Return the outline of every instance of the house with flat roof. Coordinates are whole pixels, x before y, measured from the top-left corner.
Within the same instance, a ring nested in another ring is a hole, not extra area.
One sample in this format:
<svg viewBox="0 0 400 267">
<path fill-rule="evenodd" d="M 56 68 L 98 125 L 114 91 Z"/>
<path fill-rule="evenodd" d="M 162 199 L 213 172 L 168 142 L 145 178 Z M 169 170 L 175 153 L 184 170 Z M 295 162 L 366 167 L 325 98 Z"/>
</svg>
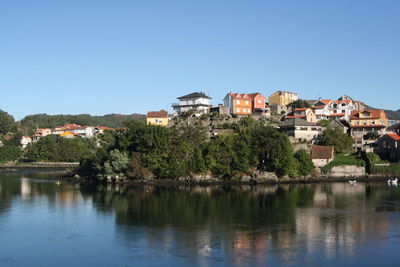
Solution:
<svg viewBox="0 0 400 267">
<path fill-rule="evenodd" d="M 173 103 L 172 106 L 176 115 L 177 115 L 183 112 L 187 112 L 191 111 L 195 114 L 193 115 L 199 116 L 203 114 L 209 113 L 211 104 L 211 99 L 213 99 L 205 94 L 206 93 L 200 92 L 195 92 L 190 94 L 182 96 L 177 98 L 179 101 L 178 103 Z"/>
</svg>

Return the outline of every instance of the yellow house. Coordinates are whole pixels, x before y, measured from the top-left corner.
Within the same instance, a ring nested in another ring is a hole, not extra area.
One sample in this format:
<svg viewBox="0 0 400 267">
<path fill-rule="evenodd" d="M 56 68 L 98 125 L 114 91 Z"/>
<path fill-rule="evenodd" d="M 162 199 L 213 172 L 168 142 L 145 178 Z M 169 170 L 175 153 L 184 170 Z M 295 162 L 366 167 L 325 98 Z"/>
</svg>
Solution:
<svg viewBox="0 0 400 267">
<path fill-rule="evenodd" d="M 277 91 L 268 98 L 269 104 L 269 105 L 273 105 L 286 106 L 291 103 L 298 100 L 299 99 L 299 95 L 296 93 L 289 92 L 285 91 Z"/>
<path fill-rule="evenodd" d="M 166 110 L 163 110 L 159 111 L 149 111 L 147 114 L 147 125 L 154 125 L 163 126 L 167 126 L 169 121 L 168 113 Z"/>
<path fill-rule="evenodd" d="M 382 110 L 364 110 L 362 111 L 352 111 L 350 117 L 350 124 L 352 131 L 352 136 L 362 136 L 370 132 L 379 132 L 386 128 L 388 124 L 386 113 Z"/>
</svg>

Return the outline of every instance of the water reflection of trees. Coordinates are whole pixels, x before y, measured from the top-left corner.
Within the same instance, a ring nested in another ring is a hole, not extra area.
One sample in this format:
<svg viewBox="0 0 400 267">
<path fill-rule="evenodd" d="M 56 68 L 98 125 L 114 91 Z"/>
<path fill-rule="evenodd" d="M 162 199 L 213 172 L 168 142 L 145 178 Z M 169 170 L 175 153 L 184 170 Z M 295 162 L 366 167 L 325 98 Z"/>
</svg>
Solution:
<svg viewBox="0 0 400 267">
<path fill-rule="evenodd" d="M 200 259 L 218 257 L 217 250 L 231 255 L 232 262 L 239 265 L 245 261 L 262 262 L 266 260 L 268 251 L 279 251 L 279 256 L 282 261 L 289 262 L 303 253 L 318 253 L 328 258 L 340 255 L 353 256 L 355 244 L 366 242 L 372 238 L 388 234 L 389 222 L 386 216 L 376 216 L 375 209 L 385 198 L 395 198 L 400 196 L 399 191 L 390 191 L 383 185 L 362 185 L 351 187 L 343 182 L 335 184 L 270 186 L 266 187 L 156 187 L 118 188 L 103 186 L 83 189 L 81 194 L 92 199 L 100 212 L 115 212 L 118 233 L 127 247 L 140 239 L 134 229 L 146 229 L 143 238 L 174 254 L 195 255 Z"/>
</svg>

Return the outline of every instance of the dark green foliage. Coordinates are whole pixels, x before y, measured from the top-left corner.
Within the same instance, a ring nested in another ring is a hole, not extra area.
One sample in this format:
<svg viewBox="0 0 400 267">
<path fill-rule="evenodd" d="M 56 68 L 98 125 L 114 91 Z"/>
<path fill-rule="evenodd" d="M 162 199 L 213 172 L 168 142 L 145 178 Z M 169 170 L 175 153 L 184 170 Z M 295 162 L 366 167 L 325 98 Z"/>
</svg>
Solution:
<svg viewBox="0 0 400 267">
<path fill-rule="evenodd" d="M 170 128 L 146 125 L 142 122 L 136 121 L 126 122 L 124 129 L 115 134 L 115 138 L 108 142 L 101 140 L 102 147 L 93 156 L 91 160 L 81 162 L 81 171 L 87 173 L 91 171 L 104 177 L 104 170 L 97 166 L 102 166 L 110 160 L 111 151 L 116 150 L 127 153 L 130 158 L 127 174 L 128 178 L 137 179 L 153 175 L 160 179 L 171 179 L 198 174 L 205 174 L 210 173 L 228 181 L 232 176 L 249 174 L 256 169 L 275 172 L 280 176 L 290 175 L 294 176 L 308 172 L 307 166 L 303 168 L 302 163 L 308 163 L 304 157 L 294 158 L 292 147 L 287 136 L 272 127 L 263 125 L 250 118 L 244 118 L 237 125 L 236 133 L 216 136 L 208 139 L 204 128 L 200 126 L 177 126 Z"/>
<path fill-rule="evenodd" d="M 311 106 L 307 101 L 303 100 L 298 100 L 293 102 L 286 106 L 293 109 L 300 108 L 311 108 Z"/>
<path fill-rule="evenodd" d="M 353 140 L 352 139 L 349 135 L 344 133 L 338 128 L 327 128 L 321 135 L 318 140 L 317 143 L 318 145 L 327 146 L 334 146 L 335 152 L 336 153 L 340 154 L 341 153 L 350 152 L 352 149 Z"/>
<path fill-rule="evenodd" d="M 300 150 L 298 150 L 294 155 L 295 159 L 299 162 L 299 173 L 302 175 L 306 175 L 311 174 L 314 169 L 315 168 L 311 158 L 311 156 L 306 150 L 302 149 Z"/>
<path fill-rule="evenodd" d="M 10 161 L 14 161 L 19 159 L 22 154 L 22 153 L 21 149 L 17 146 L 9 144 L 1 147 L 0 148 L 0 162 Z"/>
<path fill-rule="evenodd" d="M 10 115 L 6 112 L 2 110 L 0 110 L 0 135 L 4 135 L 9 133 L 12 132 L 12 133 L 16 132 L 17 129 L 13 116 Z"/>
<path fill-rule="evenodd" d="M 109 114 L 102 116 L 92 116 L 88 114 L 72 115 L 57 115 L 39 114 L 27 116 L 21 120 L 21 125 L 32 129 L 39 128 L 53 128 L 57 126 L 61 126 L 70 123 L 74 123 L 79 125 L 98 126 L 105 126 L 113 128 L 117 128 L 122 127 L 123 123 L 128 120 L 144 120 L 146 116 L 138 114 L 126 115 L 113 114 Z"/>
<path fill-rule="evenodd" d="M 79 162 L 79 161 L 92 156 L 92 152 L 94 149 L 94 145 L 92 140 L 84 139 L 80 138 L 70 139 L 64 139 L 53 135 L 49 135 L 40 139 L 38 142 L 32 144 L 25 156 L 28 161 L 43 161 L 66 162 Z"/>
</svg>

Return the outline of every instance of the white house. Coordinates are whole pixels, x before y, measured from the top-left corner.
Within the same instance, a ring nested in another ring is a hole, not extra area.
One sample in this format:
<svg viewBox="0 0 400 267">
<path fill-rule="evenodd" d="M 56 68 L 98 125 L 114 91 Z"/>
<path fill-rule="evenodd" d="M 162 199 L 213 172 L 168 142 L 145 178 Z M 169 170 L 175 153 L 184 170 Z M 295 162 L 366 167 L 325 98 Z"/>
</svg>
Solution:
<svg viewBox="0 0 400 267">
<path fill-rule="evenodd" d="M 293 118 L 284 121 L 279 124 L 281 131 L 285 133 L 289 136 L 293 137 L 296 139 L 310 141 L 314 139 L 323 131 L 323 127 L 319 126 L 314 123 L 312 123 L 308 122 L 303 119 L 299 118 Z"/>
<path fill-rule="evenodd" d="M 173 103 L 172 106 L 176 114 L 193 110 L 195 115 L 199 116 L 202 114 L 210 113 L 209 112 L 211 104 L 211 97 L 207 96 L 205 93 L 201 92 L 195 92 L 184 96 L 178 97 L 179 101 L 179 103 Z"/>
<path fill-rule="evenodd" d="M 24 150 L 31 142 L 32 144 L 32 138 L 28 136 L 23 136 L 21 139 L 21 145 Z"/>
</svg>

